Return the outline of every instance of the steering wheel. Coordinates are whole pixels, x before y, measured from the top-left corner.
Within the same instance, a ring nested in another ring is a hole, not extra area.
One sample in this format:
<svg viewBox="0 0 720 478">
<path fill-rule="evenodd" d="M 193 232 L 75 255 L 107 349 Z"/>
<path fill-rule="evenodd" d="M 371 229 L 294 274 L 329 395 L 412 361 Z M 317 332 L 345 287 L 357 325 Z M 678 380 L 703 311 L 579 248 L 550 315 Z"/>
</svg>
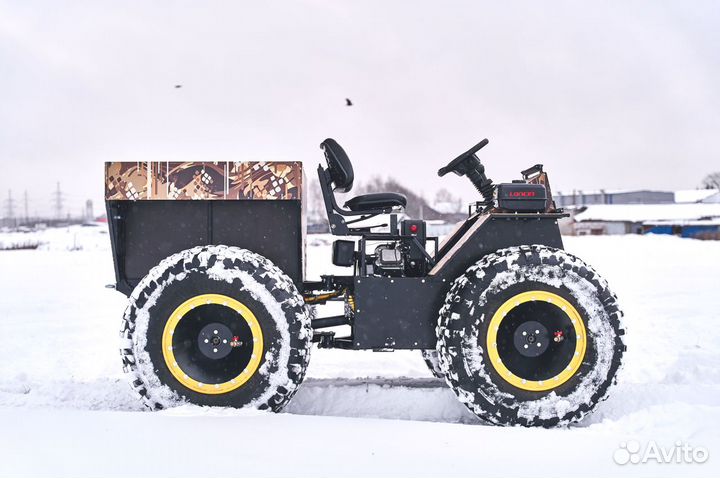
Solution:
<svg viewBox="0 0 720 478">
<path fill-rule="evenodd" d="M 438 170 L 438 175 L 441 177 L 451 172 L 461 176 L 468 173 L 470 169 L 474 169 L 467 163 L 475 156 L 473 155 L 489 143 L 488 139 L 486 138 L 471 148 L 454 159 L 444 167 Z"/>
</svg>

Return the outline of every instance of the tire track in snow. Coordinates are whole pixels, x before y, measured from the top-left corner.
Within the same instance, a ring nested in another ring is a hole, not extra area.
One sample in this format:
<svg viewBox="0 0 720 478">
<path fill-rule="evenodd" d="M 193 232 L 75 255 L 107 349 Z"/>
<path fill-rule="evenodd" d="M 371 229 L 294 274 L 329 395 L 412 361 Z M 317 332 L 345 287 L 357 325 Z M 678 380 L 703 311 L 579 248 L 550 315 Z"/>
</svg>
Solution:
<svg viewBox="0 0 720 478">
<path fill-rule="evenodd" d="M 284 411 L 291 414 L 392 419 L 458 423 L 480 423 L 479 419 L 469 412 L 465 406 L 461 404 L 443 380 L 432 378 L 348 378 L 318 379 L 308 378 L 301 386 L 296 395 Z"/>
</svg>

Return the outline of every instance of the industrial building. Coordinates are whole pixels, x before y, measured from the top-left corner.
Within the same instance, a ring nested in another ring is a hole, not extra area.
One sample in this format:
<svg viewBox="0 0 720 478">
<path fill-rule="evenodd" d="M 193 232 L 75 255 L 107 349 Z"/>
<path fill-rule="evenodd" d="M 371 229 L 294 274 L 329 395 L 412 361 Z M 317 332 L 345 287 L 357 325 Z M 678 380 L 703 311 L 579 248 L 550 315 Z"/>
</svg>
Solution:
<svg viewBox="0 0 720 478">
<path fill-rule="evenodd" d="M 720 239 L 720 192 L 716 190 L 695 190 L 664 193 L 660 191 L 625 191 L 621 193 L 607 193 L 602 197 L 589 194 L 575 195 L 575 199 L 585 198 L 585 205 L 564 205 L 565 209 L 572 215 L 561 221 L 561 231 L 567 235 L 650 234 L 670 234 L 684 237 L 702 239 Z M 587 202 L 596 200 L 615 201 L 652 201 L 653 197 L 660 202 Z M 665 201 L 668 196 L 674 199 L 670 202 Z M 568 195 L 561 196 L 568 200 Z"/>
<path fill-rule="evenodd" d="M 553 193 L 553 197 L 558 207 L 576 207 L 592 205 L 619 204 L 670 204 L 675 202 L 675 193 L 671 191 L 641 190 L 593 190 L 589 191 L 577 190 L 578 191 Z"/>
</svg>

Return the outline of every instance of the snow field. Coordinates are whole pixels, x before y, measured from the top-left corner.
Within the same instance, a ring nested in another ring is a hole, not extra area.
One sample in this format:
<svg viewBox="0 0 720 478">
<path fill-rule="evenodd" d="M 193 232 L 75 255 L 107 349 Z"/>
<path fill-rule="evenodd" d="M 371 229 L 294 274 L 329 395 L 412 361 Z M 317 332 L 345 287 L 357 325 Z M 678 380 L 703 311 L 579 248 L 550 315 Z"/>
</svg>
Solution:
<svg viewBox="0 0 720 478">
<path fill-rule="evenodd" d="M 127 298 L 103 285 L 113 283 L 113 269 L 107 236 L 98 231 L 87 234 L 87 247 L 75 252 L 56 242 L 39 251 L 0 251 L 0 333 L 4 338 L 0 354 L 0 475 L 121 476 L 136 474 L 185 475 L 223 470 L 230 474 L 335 476 L 340 475 L 506 475 L 509 468 L 518 476 L 599 474 L 606 475 L 671 475 L 717 476 L 720 415 L 720 299 L 717 277 L 720 243 L 656 236 L 565 237 L 566 248 L 594 267 L 609 283 L 624 310 L 628 349 L 619 385 L 611 390 L 611 397 L 576 427 L 551 430 L 480 426 L 442 381 L 432 379 L 418 351 L 384 353 L 314 350 L 305 382 L 282 415 L 246 410 L 200 408 L 187 405 L 157 413 L 144 413 L 125 380 L 118 353 L 118 329 Z M 706 464 L 618 465 L 611 459 L 620 442 L 633 439 L 671 447 L 677 440 L 710 449 L 710 459 Z M 311 277 L 332 270 L 328 241 L 309 235 L 308 259 Z M 209 458 L 219 456 L 220 468 L 207 467 Z M 61 238 L 75 237 L 73 231 L 53 231 Z"/>
</svg>

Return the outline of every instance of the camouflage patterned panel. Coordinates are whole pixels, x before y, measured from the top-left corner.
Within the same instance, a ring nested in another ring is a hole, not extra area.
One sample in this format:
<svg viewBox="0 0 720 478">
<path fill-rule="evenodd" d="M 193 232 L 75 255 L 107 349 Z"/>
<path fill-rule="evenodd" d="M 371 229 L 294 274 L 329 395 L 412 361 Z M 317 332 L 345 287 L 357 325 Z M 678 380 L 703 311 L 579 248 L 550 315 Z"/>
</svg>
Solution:
<svg viewBox="0 0 720 478">
<path fill-rule="evenodd" d="M 148 163 L 138 162 L 131 163 L 127 162 L 109 162 L 105 164 L 105 198 L 119 200 L 135 200 L 148 198 L 148 179 L 147 167 Z"/>
<path fill-rule="evenodd" d="M 188 200 L 258 199 L 265 200 L 290 199 L 300 200 L 302 196 L 302 164 L 297 162 L 109 162 L 105 164 L 105 200 L 156 200 L 165 199 Z"/>
</svg>

